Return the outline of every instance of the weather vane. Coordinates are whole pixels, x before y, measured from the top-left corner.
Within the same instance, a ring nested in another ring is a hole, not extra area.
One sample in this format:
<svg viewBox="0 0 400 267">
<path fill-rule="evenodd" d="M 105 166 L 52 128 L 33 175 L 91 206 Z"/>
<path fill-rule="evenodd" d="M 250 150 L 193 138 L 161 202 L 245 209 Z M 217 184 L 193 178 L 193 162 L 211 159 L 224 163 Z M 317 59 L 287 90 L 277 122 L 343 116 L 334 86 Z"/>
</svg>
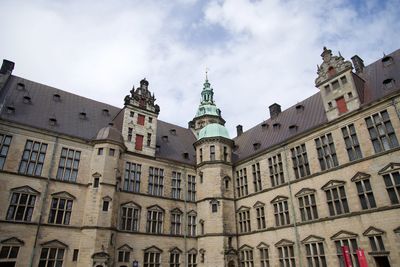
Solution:
<svg viewBox="0 0 400 267">
<path fill-rule="evenodd" d="M 206 76 L 206 80 L 208 80 L 208 73 L 209 69 L 210 68 L 206 67 L 206 72 L 205 70 Z"/>
</svg>

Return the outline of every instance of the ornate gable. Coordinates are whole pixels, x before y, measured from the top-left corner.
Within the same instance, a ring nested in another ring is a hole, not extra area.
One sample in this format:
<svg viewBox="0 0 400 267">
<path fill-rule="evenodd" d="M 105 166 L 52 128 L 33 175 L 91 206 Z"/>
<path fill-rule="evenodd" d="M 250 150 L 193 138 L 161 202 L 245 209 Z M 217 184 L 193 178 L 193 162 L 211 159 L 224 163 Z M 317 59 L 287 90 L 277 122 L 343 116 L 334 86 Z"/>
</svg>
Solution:
<svg viewBox="0 0 400 267">
<path fill-rule="evenodd" d="M 24 245 L 24 241 L 21 240 L 15 237 L 10 237 L 12 238 L 8 238 L 1 241 L 0 243 L 6 245 L 22 246 Z"/>
<path fill-rule="evenodd" d="M 52 240 L 47 242 L 42 243 L 41 246 L 46 247 L 64 248 L 69 248 L 67 247 L 69 246 L 64 243 L 60 241 L 55 239 L 56 240 Z"/>
<path fill-rule="evenodd" d="M 271 203 L 274 203 L 286 200 L 288 199 L 288 197 L 279 195 L 277 196 L 272 200 L 271 199 Z"/>
<path fill-rule="evenodd" d="M 265 206 L 265 203 L 258 201 L 253 205 L 254 208 L 263 207 Z"/>
<path fill-rule="evenodd" d="M 182 214 L 183 213 L 179 208 L 175 208 L 171 210 L 170 213 L 177 214 Z"/>
<path fill-rule="evenodd" d="M 27 194 L 40 195 L 40 192 L 36 190 L 29 186 L 25 186 L 27 185 L 19 187 L 13 188 L 9 191 L 21 193 L 23 193 Z"/>
<path fill-rule="evenodd" d="M 321 242 L 325 240 L 323 237 L 321 237 L 314 235 L 309 235 L 309 236 L 302 240 L 301 243 L 306 244 L 304 243 L 308 243 Z"/>
<path fill-rule="evenodd" d="M 51 193 L 52 197 L 56 197 L 68 199 L 76 199 L 76 197 L 69 193 L 65 191 L 60 191 L 62 192 L 57 192 L 52 194 Z"/>
<path fill-rule="evenodd" d="M 306 195 L 312 194 L 316 192 L 316 191 L 317 190 L 308 188 L 304 188 L 302 189 L 294 195 L 297 197 L 300 197 Z"/>
<path fill-rule="evenodd" d="M 381 175 L 386 173 L 390 173 L 391 172 L 400 170 L 400 163 L 397 163 L 391 162 L 379 171 L 378 174 Z"/>
<path fill-rule="evenodd" d="M 269 245 L 263 242 L 260 242 L 257 246 L 256 248 L 258 249 L 263 248 L 269 248 Z"/>
<path fill-rule="evenodd" d="M 240 206 L 238 210 L 237 208 L 237 212 L 245 211 L 250 210 L 250 207 L 246 206 L 241 206 L 241 208 Z"/>
<path fill-rule="evenodd" d="M 159 248 L 155 246 L 151 246 L 143 250 L 146 252 L 154 252 L 161 253 L 164 251 Z"/>
<path fill-rule="evenodd" d="M 122 246 L 118 248 L 118 250 L 127 251 L 132 251 L 133 249 L 133 248 L 126 244 L 122 245 Z"/>
<path fill-rule="evenodd" d="M 371 175 L 363 172 L 357 172 L 351 179 L 352 182 L 360 181 L 361 180 L 370 178 Z"/>
<path fill-rule="evenodd" d="M 174 247 L 168 251 L 171 253 L 176 254 L 181 254 L 182 253 L 182 249 L 181 251 L 178 247 Z"/>
<path fill-rule="evenodd" d="M 191 248 L 190 251 L 189 249 L 187 253 L 190 254 L 197 254 L 197 250 L 195 248 Z"/>
<path fill-rule="evenodd" d="M 284 246 L 294 245 L 294 242 L 291 241 L 287 239 L 282 239 L 274 245 L 277 247 Z"/>
<path fill-rule="evenodd" d="M 350 232 L 348 231 L 342 230 L 338 232 L 331 237 L 332 240 L 336 240 L 352 238 L 356 238 L 358 235 L 355 233 Z"/>
<path fill-rule="evenodd" d="M 254 248 L 246 244 L 242 245 L 240 248 L 239 246 L 239 250 L 253 250 Z"/>
<path fill-rule="evenodd" d="M 144 77 L 144 79 L 140 81 L 140 86 L 136 89 L 133 87 L 131 91 L 130 90 L 131 95 L 127 95 L 124 100 L 125 104 L 125 106 L 129 105 L 142 108 L 143 109 L 159 114 L 160 110 L 160 106 L 154 104 L 156 99 L 153 92 L 153 94 L 151 94 L 148 88 L 149 87 L 149 83 Z"/>
<path fill-rule="evenodd" d="M 335 180 L 330 180 L 329 182 L 324 185 L 324 186 L 320 189 L 325 190 L 336 187 L 342 185 L 346 184 L 345 183 L 345 181 Z"/>
<path fill-rule="evenodd" d="M 374 227 L 372 226 L 368 228 L 363 234 L 365 236 L 369 236 L 382 235 L 386 232 L 382 230 Z"/>
<path fill-rule="evenodd" d="M 127 207 L 133 207 L 141 209 L 141 206 L 138 204 L 132 201 L 127 202 L 120 205 L 122 206 Z"/>
<path fill-rule="evenodd" d="M 344 72 L 350 69 L 352 69 L 352 65 L 350 61 L 346 61 L 344 60 L 339 51 L 339 56 L 333 56 L 331 50 L 324 47 L 321 56 L 323 58 L 323 62 L 321 66 L 317 66 L 317 72 L 318 76 L 315 81 L 315 83 L 317 87 L 324 82 L 330 79 L 331 77 Z"/>
<path fill-rule="evenodd" d="M 197 212 L 194 210 L 189 210 L 191 211 L 187 212 L 187 215 L 192 216 L 197 216 Z"/>
<path fill-rule="evenodd" d="M 149 210 L 153 210 L 164 211 L 162 212 L 166 211 L 161 207 L 157 205 L 153 205 L 146 208 Z"/>
</svg>

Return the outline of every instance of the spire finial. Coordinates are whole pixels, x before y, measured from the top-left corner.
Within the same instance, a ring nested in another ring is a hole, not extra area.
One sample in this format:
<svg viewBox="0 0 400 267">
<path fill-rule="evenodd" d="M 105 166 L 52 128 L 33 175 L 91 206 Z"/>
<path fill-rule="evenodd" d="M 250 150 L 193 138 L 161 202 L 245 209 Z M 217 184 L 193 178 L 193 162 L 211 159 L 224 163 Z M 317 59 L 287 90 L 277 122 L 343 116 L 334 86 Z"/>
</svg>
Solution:
<svg viewBox="0 0 400 267">
<path fill-rule="evenodd" d="M 205 72 L 206 76 L 206 80 L 208 80 L 208 73 L 209 69 L 210 68 L 206 67 Z"/>
</svg>

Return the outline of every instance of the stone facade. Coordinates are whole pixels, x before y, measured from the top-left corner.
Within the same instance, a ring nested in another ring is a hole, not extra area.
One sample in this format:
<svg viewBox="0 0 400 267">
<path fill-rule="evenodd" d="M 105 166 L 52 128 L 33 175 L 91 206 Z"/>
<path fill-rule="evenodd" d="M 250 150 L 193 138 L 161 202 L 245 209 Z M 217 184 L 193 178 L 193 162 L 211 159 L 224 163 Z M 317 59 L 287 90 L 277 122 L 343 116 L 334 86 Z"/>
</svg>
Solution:
<svg viewBox="0 0 400 267">
<path fill-rule="evenodd" d="M 86 106 L 87 118 L 81 114 L 77 119 L 83 126 L 72 133 L 62 128 L 65 124 L 73 125 L 72 118 L 54 115 L 44 127 L 39 119 L 47 120 L 47 115 L 37 112 L 40 99 L 61 94 L 62 101 L 68 101 L 68 93 L 33 86 L 31 82 L 12 75 L 13 64 L 6 60 L 1 69 L 0 80 L 1 119 L 0 124 L 0 191 L 0 266 L 117 266 L 199 266 L 215 267 L 254 266 L 344 266 L 340 246 L 348 246 L 354 266 L 358 266 L 356 249 L 363 249 L 369 266 L 400 266 L 400 260 L 400 98 L 400 87 L 395 81 L 399 75 L 400 49 L 367 67 L 358 64 L 357 73 L 352 72 L 352 64 L 324 49 L 316 83 L 320 93 L 285 111 L 276 109 L 273 117 L 231 139 L 221 136 L 208 135 L 197 140 L 198 131 L 212 123 L 225 123 L 213 100 L 213 93 L 207 80 L 203 90 L 200 108 L 209 107 L 212 113 L 200 109 L 187 129 L 157 120 L 159 109 L 149 89 L 149 83 L 145 80 L 125 98 L 125 105 L 122 109 L 109 107 L 97 102 Z M 110 112 L 110 121 L 96 120 L 91 111 Z M 35 112 L 39 122 L 28 121 L 22 112 Z M 373 68 L 379 68 L 380 77 L 371 77 Z M 85 137 L 90 130 L 95 132 L 92 138 Z M 333 81 L 339 81 L 337 89 L 332 87 Z M 308 111 L 320 117 L 307 117 Z M 345 101 L 336 103 L 343 96 Z M 57 113 L 49 108 L 49 114 Z"/>
</svg>

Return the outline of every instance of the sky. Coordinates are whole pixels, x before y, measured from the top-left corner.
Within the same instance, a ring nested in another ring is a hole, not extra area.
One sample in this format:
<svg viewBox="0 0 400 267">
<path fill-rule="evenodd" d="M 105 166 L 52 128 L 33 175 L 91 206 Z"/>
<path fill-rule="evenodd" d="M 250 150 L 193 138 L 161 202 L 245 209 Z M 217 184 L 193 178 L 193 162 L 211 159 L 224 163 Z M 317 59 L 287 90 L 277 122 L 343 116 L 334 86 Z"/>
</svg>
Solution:
<svg viewBox="0 0 400 267">
<path fill-rule="evenodd" d="M 161 108 L 159 119 L 185 127 L 196 113 L 207 68 L 209 81 L 214 89 L 214 99 L 221 110 L 231 137 L 236 137 L 236 125 L 241 124 L 246 131 L 269 117 L 268 107 L 275 102 L 285 109 L 318 92 L 314 82 L 316 77 L 317 65 L 323 63 L 320 55 L 325 45 L 336 54 L 340 51 L 343 57 L 348 60 L 355 54 L 359 55 L 367 65 L 400 47 L 400 0 L 193 0 L 115 0 L 111 1 L 99 0 L 0 0 L 1 19 L 0 58 L 15 61 L 15 75 L 122 108 L 124 96 L 144 78 L 148 79 L 150 91 L 155 93 L 157 103 Z"/>
</svg>

